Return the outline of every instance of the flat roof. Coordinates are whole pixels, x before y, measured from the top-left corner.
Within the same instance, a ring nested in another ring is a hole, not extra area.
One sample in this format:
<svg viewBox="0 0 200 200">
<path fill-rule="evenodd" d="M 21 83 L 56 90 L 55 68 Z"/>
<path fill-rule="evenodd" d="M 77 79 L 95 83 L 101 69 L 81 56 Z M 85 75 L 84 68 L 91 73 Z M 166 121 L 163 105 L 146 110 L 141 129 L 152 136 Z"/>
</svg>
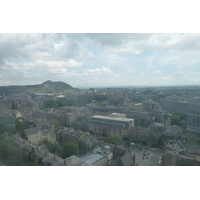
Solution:
<svg viewBox="0 0 200 200">
<path fill-rule="evenodd" d="M 91 154 L 87 156 L 81 159 L 84 160 L 85 163 L 89 164 L 89 165 L 94 163 L 103 158 L 104 158 L 102 155 L 98 154 Z"/>
<path fill-rule="evenodd" d="M 95 118 L 98 119 L 102 119 L 116 121 L 126 121 L 124 122 L 134 121 L 134 119 L 126 118 L 121 118 L 113 117 L 115 118 L 107 116 L 105 116 L 95 115 L 91 117 L 91 119 Z"/>
</svg>

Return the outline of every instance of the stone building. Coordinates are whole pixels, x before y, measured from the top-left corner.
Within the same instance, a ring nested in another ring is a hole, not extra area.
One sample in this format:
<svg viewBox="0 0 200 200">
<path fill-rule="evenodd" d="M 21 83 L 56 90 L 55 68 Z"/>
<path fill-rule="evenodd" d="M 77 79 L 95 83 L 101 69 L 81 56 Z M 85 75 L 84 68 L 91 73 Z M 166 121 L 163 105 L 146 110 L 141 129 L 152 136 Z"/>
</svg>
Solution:
<svg viewBox="0 0 200 200">
<path fill-rule="evenodd" d="M 112 114 L 108 116 L 104 116 L 96 115 L 92 116 L 90 120 L 89 121 L 89 132 L 93 134 L 105 136 L 108 136 L 113 133 L 117 133 L 121 135 L 123 137 L 128 137 L 129 133 L 129 131 L 133 126 L 134 128 L 134 119 L 127 118 L 126 119 L 124 115 L 117 113 L 112 113 Z"/>
</svg>

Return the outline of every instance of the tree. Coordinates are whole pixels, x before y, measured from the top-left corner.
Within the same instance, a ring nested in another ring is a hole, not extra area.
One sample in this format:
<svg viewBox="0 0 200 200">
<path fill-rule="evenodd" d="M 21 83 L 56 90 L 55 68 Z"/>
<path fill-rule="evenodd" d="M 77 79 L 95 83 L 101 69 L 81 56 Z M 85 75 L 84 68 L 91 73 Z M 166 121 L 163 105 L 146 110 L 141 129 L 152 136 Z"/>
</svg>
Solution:
<svg viewBox="0 0 200 200">
<path fill-rule="evenodd" d="M 52 99 L 48 100 L 44 100 L 43 103 L 43 108 L 57 108 L 58 106 L 54 100 Z"/>
<path fill-rule="evenodd" d="M 15 121 L 15 123 L 16 129 L 18 133 L 21 137 L 22 138 L 28 140 L 27 136 L 25 132 L 25 128 L 22 124 L 17 118 Z"/>
<path fill-rule="evenodd" d="M 52 143 L 52 142 L 45 138 L 44 140 L 39 143 L 39 145 L 45 144 L 45 145 L 50 152 L 56 154 L 60 157 L 62 157 L 62 155 L 63 147 L 60 145 L 56 143 Z"/>
<path fill-rule="evenodd" d="M 78 155 L 79 153 L 79 148 L 78 143 L 74 142 L 65 142 L 63 145 L 63 150 L 62 157 L 65 158 L 69 157 L 73 155 Z"/>
<path fill-rule="evenodd" d="M 55 126 L 57 128 L 61 127 L 61 126 L 60 122 L 54 119 L 52 119 L 48 121 Z"/>
<path fill-rule="evenodd" d="M 4 139 L 2 140 L 0 140 L 0 156 L 3 160 L 6 165 L 12 165 L 10 166 L 17 165 L 18 165 L 18 166 L 23 164 L 23 158 L 21 150 L 17 147 L 17 145 L 8 140 Z"/>
<path fill-rule="evenodd" d="M 115 144 L 115 145 L 120 144 L 121 145 L 123 141 L 122 137 L 117 133 L 112 133 L 114 134 L 110 134 L 107 140 L 108 143 Z"/>
<path fill-rule="evenodd" d="M 176 125 L 180 126 L 181 125 L 180 118 L 178 115 L 172 115 L 171 119 L 171 123 L 172 125 Z"/>
<path fill-rule="evenodd" d="M 56 104 L 59 106 L 57 107 L 62 107 L 66 106 L 67 102 L 67 100 L 64 96 L 64 98 L 59 98 L 56 102 Z"/>
<path fill-rule="evenodd" d="M 10 127 L 4 124 L 0 124 L 0 134 L 2 134 L 6 132 L 10 134 L 14 134 L 16 131 L 16 129 L 12 127 Z"/>
<path fill-rule="evenodd" d="M 186 112 L 180 111 L 176 111 L 172 114 L 175 115 L 176 115 L 180 117 L 180 120 L 185 120 L 186 122 L 188 114 Z"/>
<path fill-rule="evenodd" d="M 184 133 L 183 135 L 183 139 L 185 139 L 187 143 L 198 144 L 200 144 L 200 136 L 199 135 L 195 135 L 190 133 Z"/>
</svg>

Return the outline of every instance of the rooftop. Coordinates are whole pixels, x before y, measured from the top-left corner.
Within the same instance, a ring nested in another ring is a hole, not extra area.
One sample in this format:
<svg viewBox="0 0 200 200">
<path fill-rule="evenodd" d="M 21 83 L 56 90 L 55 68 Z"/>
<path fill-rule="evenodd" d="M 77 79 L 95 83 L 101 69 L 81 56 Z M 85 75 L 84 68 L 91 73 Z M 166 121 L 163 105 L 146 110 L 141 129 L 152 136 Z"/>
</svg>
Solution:
<svg viewBox="0 0 200 200">
<path fill-rule="evenodd" d="M 82 160 L 89 165 L 91 165 L 105 157 L 101 156 L 103 155 L 97 154 L 92 153 L 92 154 L 84 156 L 83 158 L 82 156 Z"/>
<path fill-rule="evenodd" d="M 123 121 L 127 122 L 134 121 L 134 119 L 126 118 L 115 117 L 115 118 L 107 116 L 106 116 L 95 115 L 90 118 L 92 119 L 101 119 L 115 121 Z"/>
</svg>

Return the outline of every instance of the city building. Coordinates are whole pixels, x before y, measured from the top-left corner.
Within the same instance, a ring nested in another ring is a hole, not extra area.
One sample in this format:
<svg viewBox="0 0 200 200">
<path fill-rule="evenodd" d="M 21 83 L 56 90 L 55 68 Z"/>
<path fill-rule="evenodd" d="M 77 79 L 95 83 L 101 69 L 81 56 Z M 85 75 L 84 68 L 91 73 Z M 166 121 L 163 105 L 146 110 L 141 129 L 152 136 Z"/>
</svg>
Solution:
<svg viewBox="0 0 200 200">
<path fill-rule="evenodd" d="M 198 114 L 193 114 L 189 113 L 188 116 L 187 121 L 187 125 L 193 127 L 200 129 L 200 115 Z"/>
<path fill-rule="evenodd" d="M 81 157 L 81 158 L 84 162 L 85 163 L 81 165 L 96 166 L 107 166 L 108 160 L 107 158 L 99 154 L 91 153 L 87 154 L 86 155 Z"/>
<path fill-rule="evenodd" d="M 47 129 L 45 129 L 43 130 L 38 127 L 32 127 L 34 128 L 25 129 L 25 132 L 27 136 L 28 140 L 29 141 L 34 144 L 40 144 L 38 143 L 44 139 L 47 139 L 53 143 L 57 142 L 56 141 L 56 135 L 51 131 Z"/>
<path fill-rule="evenodd" d="M 124 114 L 114 113 L 110 114 L 112 115 L 106 116 L 96 115 L 92 116 L 90 120 L 89 121 L 89 132 L 96 135 L 100 135 L 107 136 L 113 133 L 117 133 L 121 135 L 123 137 L 128 137 L 129 133 L 129 131 L 133 126 L 134 128 L 134 119 L 127 118 L 126 119 Z"/>
</svg>

